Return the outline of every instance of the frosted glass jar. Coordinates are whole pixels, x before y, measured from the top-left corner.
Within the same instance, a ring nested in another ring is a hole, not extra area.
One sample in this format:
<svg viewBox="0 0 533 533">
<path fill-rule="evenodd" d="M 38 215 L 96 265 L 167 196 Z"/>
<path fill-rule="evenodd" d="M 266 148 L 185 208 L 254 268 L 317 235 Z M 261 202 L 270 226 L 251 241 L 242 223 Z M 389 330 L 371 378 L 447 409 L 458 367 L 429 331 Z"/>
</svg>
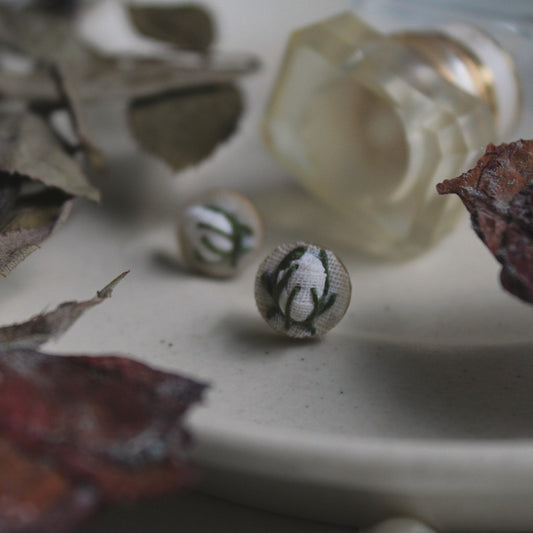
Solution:
<svg viewBox="0 0 533 533">
<path fill-rule="evenodd" d="M 488 33 L 472 25 L 446 24 L 433 29 L 381 32 L 350 11 L 293 32 L 265 114 L 263 131 L 266 144 L 273 156 L 312 193 L 328 205 L 343 220 L 351 245 L 369 254 L 392 258 L 411 257 L 429 248 L 454 227 L 462 208 L 455 197 L 438 197 L 435 188 L 437 182 L 457 175 L 472 165 L 487 142 L 497 142 L 513 128 L 520 108 L 520 87 L 512 58 Z"/>
</svg>

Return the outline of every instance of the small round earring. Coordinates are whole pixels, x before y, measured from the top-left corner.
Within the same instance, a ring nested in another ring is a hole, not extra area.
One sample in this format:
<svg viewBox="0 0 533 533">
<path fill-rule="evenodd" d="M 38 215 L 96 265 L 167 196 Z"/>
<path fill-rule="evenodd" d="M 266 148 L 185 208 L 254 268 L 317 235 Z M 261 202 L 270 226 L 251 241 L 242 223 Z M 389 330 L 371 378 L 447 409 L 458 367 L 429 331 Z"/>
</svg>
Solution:
<svg viewBox="0 0 533 533">
<path fill-rule="evenodd" d="M 262 243 L 263 231 L 260 216 L 254 204 L 244 196 L 236 192 L 220 190 L 211 192 L 191 204 L 182 211 L 178 227 L 178 239 L 184 263 L 192 269 L 210 277 L 227 278 L 234 276 L 252 259 Z"/>
</svg>

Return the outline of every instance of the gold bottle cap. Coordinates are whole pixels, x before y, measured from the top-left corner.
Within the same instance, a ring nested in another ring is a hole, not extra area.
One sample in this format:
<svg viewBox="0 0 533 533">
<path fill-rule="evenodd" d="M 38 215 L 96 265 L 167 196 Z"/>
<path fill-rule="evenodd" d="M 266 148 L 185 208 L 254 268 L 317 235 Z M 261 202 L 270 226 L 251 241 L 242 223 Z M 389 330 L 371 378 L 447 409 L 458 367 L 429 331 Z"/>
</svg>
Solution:
<svg viewBox="0 0 533 533">
<path fill-rule="evenodd" d="M 517 122 L 521 105 L 521 96 L 520 85 L 513 59 L 500 45 L 497 41 L 484 31 L 475 26 L 463 24 L 449 24 L 430 31 L 406 33 L 395 35 L 401 42 L 422 55 L 448 80 L 463 90 L 486 101 L 492 111 L 498 136 L 502 138 L 509 134 Z"/>
</svg>

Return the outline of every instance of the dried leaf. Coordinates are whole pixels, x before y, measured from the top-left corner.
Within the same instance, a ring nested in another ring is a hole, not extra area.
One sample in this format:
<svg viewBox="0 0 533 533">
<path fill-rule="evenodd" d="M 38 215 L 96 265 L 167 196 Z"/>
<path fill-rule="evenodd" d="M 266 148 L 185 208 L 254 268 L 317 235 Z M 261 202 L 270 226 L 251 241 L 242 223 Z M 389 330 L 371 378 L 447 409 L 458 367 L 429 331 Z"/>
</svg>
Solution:
<svg viewBox="0 0 533 533">
<path fill-rule="evenodd" d="M 76 10 L 77 6 L 82 0 L 26 0 L 26 1 L 42 10 L 52 11 L 53 13 L 57 13 L 63 16 L 70 16 Z"/>
<path fill-rule="evenodd" d="M 205 386 L 190 379 L 156 370 L 133 360 L 116 356 L 54 356 L 26 349 L 0 351 L 0 371 L 3 377 L 0 387 L 0 426 L 4 437 L 24 452 L 46 459 L 69 478 L 93 484 L 106 501 L 124 501 L 163 494 L 183 488 L 194 479 L 192 469 L 182 461 L 186 434 L 182 427 L 182 419 L 189 405 L 200 400 Z"/>
<path fill-rule="evenodd" d="M 259 66 L 257 59 L 249 55 L 243 55 L 220 59 L 207 60 L 202 57 L 192 63 L 190 56 L 185 64 L 180 57 L 180 53 L 175 53 L 159 58 L 149 58 L 145 57 L 109 58 L 105 64 L 100 64 L 96 70 L 74 72 L 65 65 L 61 68 L 51 69 L 42 69 L 26 73 L 0 71 L 0 97 L 30 102 L 33 107 L 52 108 L 65 105 L 73 108 L 78 112 L 82 111 L 82 106 L 97 101 L 118 99 L 123 100 L 147 97 L 171 91 L 217 84 L 226 84 L 238 77 L 256 71 Z"/>
<path fill-rule="evenodd" d="M 135 100 L 129 109 L 129 120 L 132 133 L 141 146 L 149 152 L 162 158 L 176 171 L 198 163 L 212 153 L 217 146 L 224 141 L 235 131 L 243 106 L 240 93 L 234 85 L 217 85 L 208 87 L 172 93 L 153 98 Z"/>
<path fill-rule="evenodd" d="M 78 102 L 116 98 L 125 99 L 143 97 L 186 87 L 195 87 L 217 83 L 226 83 L 238 76 L 255 71 L 259 65 L 257 59 L 251 56 L 231 57 L 226 60 L 207 59 L 201 54 L 193 64 L 190 55 L 183 61 L 183 54 L 177 52 L 151 58 L 130 56 L 105 56 L 83 41 L 73 29 L 73 24 L 61 17 L 31 10 L 12 9 L 0 6 L 0 44 L 27 55 L 46 67 L 43 71 L 21 75 L 0 72 L 0 94 L 19 99 L 25 93 L 30 101 L 44 101 L 49 105 L 61 103 L 65 88 L 52 86 L 46 69 L 52 69 L 58 77 L 59 85 L 68 85 L 67 95 Z M 182 10 L 179 6 L 175 8 L 160 8 L 166 11 Z M 143 12 L 143 7 L 132 7 L 133 11 Z M 202 8 L 192 8 L 192 12 L 200 12 Z"/>
<path fill-rule="evenodd" d="M 69 479 L 46 462 L 25 454 L 4 438 L 0 437 L 0 503 L 0 531 L 7 533 L 56 532 L 66 531 L 94 512 L 99 502 L 93 489 L 87 485 Z"/>
<path fill-rule="evenodd" d="M 226 84 L 236 76 L 254 70 L 258 64 L 249 58 L 224 65 L 198 56 L 195 63 L 183 64 L 183 55 L 169 53 L 159 58 L 107 57 L 96 51 L 78 36 L 71 22 L 62 17 L 36 9 L 17 9 L 0 5 L 0 51 L 13 60 L 22 61 L 23 70 L 0 70 L 0 97 L 6 102 L 0 109 L 0 178 L 8 176 L 36 181 L 49 188 L 59 189 L 68 195 L 98 200 L 99 192 L 88 182 L 73 155 L 82 149 L 93 167 L 100 169 L 104 166 L 103 157 L 93 141 L 87 125 L 88 102 L 95 99 L 111 98 L 134 99 L 151 95 L 152 99 L 136 100 L 131 107 L 132 123 L 141 128 L 150 128 L 161 122 L 160 135 L 162 143 L 153 147 L 153 152 L 167 158 L 177 169 L 193 164 L 210 155 L 216 145 L 232 133 L 241 110 L 240 96 L 236 89 Z M 66 216 L 70 204 L 64 199 L 60 204 L 27 206 L 26 210 L 9 213 L 16 190 L 3 184 L 0 188 L 0 224 L 4 223 L 0 239 L 0 275 L 5 275 L 38 246 Z M 64 135 L 43 119 L 57 109 L 68 110 L 75 135 Z M 201 22 L 200 8 L 177 9 L 188 20 L 199 19 L 195 24 L 205 33 L 209 22 Z M 138 139 L 150 149 L 152 141 L 150 132 L 138 131 Z M 190 130 L 190 135 L 180 135 L 170 130 L 176 124 Z M 196 91 L 189 90 L 172 95 L 167 91 L 201 86 L 206 88 Z M 168 129 L 160 119 L 161 113 L 167 115 L 167 110 L 177 115 L 167 117 Z M 152 118 L 143 114 L 149 107 L 155 112 Z M 209 120 L 203 120 L 203 114 L 209 114 Z M 184 142 L 176 151 L 176 142 Z"/>
<path fill-rule="evenodd" d="M 0 44 L 33 59 L 39 69 L 24 74 L 0 71 L 0 94 L 7 98 L 28 102 L 35 108 L 53 109 L 59 106 L 68 108 L 81 147 L 94 168 L 101 169 L 104 165 L 103 157 L 87 126 L 87 103 L 98 100 L 142 98 L 181 89 L 230 82 L 236 77 L 256 70 L 258 62 L 250 56 L 232 58 L 226 61 L 198 56 L 193 63 L 189 54 L 185 63 L 179 53 L 168 53 L 158 58 L 105 56 L 83 41 L 75 32 L 72 24 L 64 18 L 41 10 L 15 9 L 0 5 Z M 199 49 L 207 47 L 213 36 L 213 24 L 207 12 L 201 7 L 189 5 L 173 7 L 131 7 L 132 18 L 149 31 L 158 31 L 161 39 L 166 29 L 155 30 L 162 24 L 169 29 L 168 39 L 179 42 L 185 47 Z"/>
<path fill-rule="evenodd" d="M 6 276 L 11 270 L 31 253 L 36 250 L 45 239 L 50 236 L 59 225 L 67 218 L 71 208 L 72 201 L 70 197 L 54 191 L 47 191 L 27 198 L 10 212 L 0 229 L 0 276 Z"/>
<path fill-rule="evenodd" d="M 70 76 L 84 76 L 91 72 L 94 73 L 108 65 L 108 60 L 79 37 L 73 29 L 72 23 L 66 18 L 39 10 L 25 9 L 14 9 L 7 6 L 0 6 L 0 44 L 17 51 L 48 65 L 53 65 L 57 68 L 67 68 Z"/>
<path fill-rule="evenodd" d="M 64 68 L 50 71 L 55 74 L 54 78 L 56 83 L 56 87 L 62 101 L 69 115 L 73 131 L 77 137 L 77 141 L 80 149 L 82 150 L 91 166 L 97 170 L 101 170 L 105 168 L 105 159 L 102 153 L 93 140 L 92 135 L 87 124 L 86 116 L 88 112 L 80 96 L 80 82 L 63 73 Z"/>
<path fill-rule="evenodd" d="M 212 19 L 208 11 L 199 5 L 191 4 L 183 4 L 176 6 L 139 6 L 133 5 L 129 6 L 129 15 L 134 25 L 139 32 L 151 38 L 171 43 L 181 48 L 205 52 L 213 42 L 215 31 Z"/>
<path fill-rule="evenodd" d="M 217 84 L 228 84 L 237 77 L 256 71 L 259 65 L 256 59 L 249 56 L 245 56 L 218 63 L 203 60 L 197 64 L 184 66 L 179 62 L 179 57 L 168 56 L 163 59 L 157 58 L 132 58 L 118 62 L 114 67 L 100 72 L 96 75 L 78 82 L 77 91 L 79 100 L 87 102 L 106 99 L 116 99 L 157 98 L 176 90 L 201 88 Z"/>
<path fill-rule="evenodd" d="M 8 215 L 14 207 L 19 195 L 22 183 L 22 179 L 17 176 L 11 176 L 0 171 L 0 222 L 6 219 Z"/>
<path fill-rule="evenodd" d="M 65 531 L 107 503 L 132 501 L 173 492 L 188 486 L 196 479 L 195 471 L 186 463 L 183 454 L 189 438 L 182 428 L 183 417 L 190 406 L 201 398 L 205 386 L 190 379 L 158 371 L 138 362 L 115 356 L 53 356 L 30 350 L 0 350 L 0 469 L 0 531 L 7 533 Z"/>
<path fill-rule="evenodd" d="M 71 206 L 71 196 L 80 196 L 95 200 L 99 200 L 99 192 L 90 185 L 77 162 L 65 153 L 61 144 L 48 125 L 38 116 L 28 112 L 0 110 L 0 275 L 5 276 L 19 263 L 40 245 L 67 217 Z M 28 196 L 21 196 L 21 185 L 26 181 L 38 182 L 50 190 Z"/>
<path fill-rule="evenodd" d="M 25 102 L 29 102 L 38 107 L 43 105 L 47 107 L 56 106 L 61 100 L 61 96 L 56 84 L 48 69 L 41 68 L 28 72 L 15 72 L 4 70 L 0 70 L 0 98 L 9 99 Z"/>
<path fill-rule="evenodd" d="M 92 299 L 79 302 L 64 302 L 55 309 L 38 315 L 23 323 L 0 327 L 0 349 L 27 348 L 36 348 L 51 339 L 62 335 L 81 315 L 86 310 L 100 303 L 111 296 L 114 288 L 130 271 L 126 271 L 121 274 L 97 293 Z"/>
<path fill-rule="evenodd" d="M 0 73 L 0 92 L 18 99 L 24 98 L 35 106 L 54 106 L 63 105 L 69 110 L 82 147 L 85 151 L 91 163 L 96 167 L 101 162 L 102 158 L 86 127 L 85 112 L 79 102 L 78 80 L 91 78 L 108 69 L 114 64 L 114 60 L 106 57 L 82 40 L 73 29 L 72 22 L 57 13 L 48 12 L 41 9 L 12 9 L 5 6 L 0 8 L 0 42 L 9 48 L 20 52 L 37 61 L 40 68 L 35 71 L 16 76 L 11 73 Z"/>
<path fill-rule="evenodd" d="M 3 172 L 36 180 L 49 187 L 57 188 L 70 195 L 87 198 L 95 201 L 99 201 L 99 193 L 88 181 L 78 163 L 64 152 L 63 148 L 46 123 L 36 115 L 26 112 L 0 112 L 0 168 Z"/>
<path fill-rule="evenodd" d="M 189 439 L 183 428 L 183 418 L 190 406 L 201 399 L 205 385 L 181 376 L 156 370 L 130 359 L 111 355 L 93 356 L 50 355 L 29 348 L 65 331 L 85 308 L 94 306 L 110 296 L 114 287 L 124 276 L 124 272 L 96 294 L 95 298 L 82 302 L 66 302 L 55 309 L 25 323 L 2 328 L 0 347 L 0 467 L 0 531 L 7 533 L 38 533 L 65 531 L 105 504 L 118 501 L 131 501 L 175 491 L 189 485 L 195 478 L 194 472 L 183 458 Z"/>
<path fill-rule="evenodd" d="M 459 196 L 470 213 L 473 227 L 476 232 L 503 267 L 500 276 L 502 286 L 508 291 L 525 301 L 533 303 L 533 140 L 521 140 L 508 144 L 504 143 L 498 146 L 489 144 L 484 155 L 479 159 L 475 167 L 457 178 L 445 181 L 437 185 L 437 189 L 440 194 L 455 193 Z"/>
<path fill-rule="evenodd" d="M 77 162 L 65 153 L 60 142 L 43 119 L 29 112 L 17 111 L 0 111 L 0 276 L 5 276 L 18 264 L 41 245 L 44 240 L 66 219 L 70 211 L 72 196 L 79 196 L 94 200 L 99 200 L 99 192 L 90 185 Z M 23 193 L 23 185 L 29 181 L 38 182 L 44 190 L 29 195 Z"/>
</svg>

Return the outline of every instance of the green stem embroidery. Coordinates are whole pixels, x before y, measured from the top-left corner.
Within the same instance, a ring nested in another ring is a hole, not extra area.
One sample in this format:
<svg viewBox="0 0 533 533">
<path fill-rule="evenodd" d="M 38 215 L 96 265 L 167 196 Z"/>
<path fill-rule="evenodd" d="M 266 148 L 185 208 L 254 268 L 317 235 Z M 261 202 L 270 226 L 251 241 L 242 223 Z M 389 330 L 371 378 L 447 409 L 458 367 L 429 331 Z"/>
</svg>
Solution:
<svg viewBox="0 0 533 533">
<path fill-rule="evenodd" d="M 286 303 L 285 312 L 285 329 L 290 329 L 292 323 L 296 322 L 291 318 L 291 309 L 293 302 L 295 298 L 301 290 L 301 286 L 297 285 L 292 290 Z"/>
<path fill-rule="evenodd" d="M 219 262 L 228 261 L 231 266 L 235 267 L 242 256 L 252 249 L 244 245 L 244 241 L 245 237 L 253 234 L 252 229 L 247 225 L 242 223 L 231 213 L 215 205 L 206 205 L 205 208 L 224 216 L 231 226 L 231 232 L 229 233 L 211 224 L 204 222 L 199 222 L 197 226 L 200 229 L 204 229 L 224 237 L 230 241 L 232 246 L 230 251 L 221 250 L 215 246 L 211 239 L 206 235 L 202 237 L 201 242 L 207 249 L 220 257 Z M 200 261 L 212 263 L 214 261 L 209 261 L 203 256 L 199 250 L 195 250 L 195 255 Z"/>
<path fill-rule="evenodd" d="M 204 222 L 199 222 L 197 226 L 197 227 L 201 229 L 205 229 L 222 236 L 227 238 L 230 239 L 232 238 L 231 234 L 211 224 Z"/>
<path fill-rule="evenodd" d="M 280 297 L 282 292 L 288 284 L 293 273 L 299 268 L 299 264 L 294 264 L 289 268 L 287 269 L 280 281 L 276 283 L 272 296 L 277 302 Z"/>
</svg>

